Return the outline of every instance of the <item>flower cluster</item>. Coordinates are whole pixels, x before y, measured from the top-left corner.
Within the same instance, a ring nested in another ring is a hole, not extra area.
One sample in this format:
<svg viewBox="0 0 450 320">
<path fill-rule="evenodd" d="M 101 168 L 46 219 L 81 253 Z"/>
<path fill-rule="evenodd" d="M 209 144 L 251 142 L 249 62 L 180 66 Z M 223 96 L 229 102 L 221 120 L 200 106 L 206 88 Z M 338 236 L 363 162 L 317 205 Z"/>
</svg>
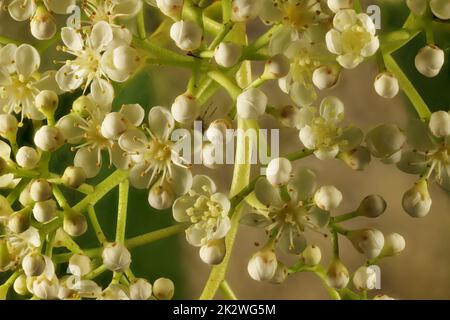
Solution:
<svg viewBox="0 0 450 320">
<path fill-rule="evenodd" d="M 405 248 L 405 240 L 399 233 L 385 233 L 371 226 L 349 229 L 343 223 L 357 218 L 376 219 L 386 211 L 387 204 L 381 195 L 368 195 L 352 212 L 338 213 L 345 196 L 334 184 L 317 185 L 315 171 L 295 163 L 312 155 L 319 160 L 340 160 L 353 170 L 363 171 L 375 157 L 419 178 L 402 199 L 403 209 L 413 217 L 427 216 L 433 204 L 427 186 L 433 181 L 450 192 L 450 114 L 447 109 L 432 112 L 391 55 L 424 31 L 427 42 L 415 57 L 413 73 L 430 78 L 438 76 L 445 65 L 445 48 L 440 48 L 433 35 L 434 28 L 448 30 L 450 7 L 448 0 L 409 0 L 405 2 L 411 13 L 403 28 L 380 36 L 372 18 L 362 10 L 358 0 L 232 0 L 210 1 L 188 0 L 0 0 L 14 21 L 30 20 L 30 33 L 37 41 L 34 46 L 0 34 L 0 271 L 9 277 L 0 288 L 0 298 L 8 298 L 12 289 L 20 296 L 36 299 L 105 299 L 124 300 L 173 299 L 175 284 L 166 277 L 151 281 L 134 275 L 131 249 L 183 232 L 189 244 L 197 248 L 201 260 L 214 268 L 201 296 L 212 300 L 225 275 L 240 224 L 265 230 L 266 241 L 248 260 L 247 274 L 254 280 L 280 284 L 296 273 L 312 272 L 319 276 L 334 299 L 367 299 L 367 290 L 379 289 L 379 260 L 400 254 Z M 420 116 L 403 129 L 392 123 L 383 123 L 365 132 L 343 117 L 350 106 L 326 92 L 360 65 L 376 58 L 379 72 L 373 80 L 373 91 L 387 100 L 395 97 L 403 90 Z M 186 69 L 191 74 L 185 89 L 165 99 L 169 106 L 154 106 L 116 98 L 132 78 L 160 65 Z M 263 174 L 252 178 L 252 152 L 269 142 L 263 137 L 249 134 L 261 127 L 268 115 L 280 126 L 295 129 L 301 146 L 291 154 L 271 156 Z M 155 210 L 170 210 L 175 224 L 171 226 L 126 239 L 128 196 L 135 189 L 148 190 L 148 205 Z M 97 217 L 96 204 L 118 186 L 117 211 L 108 213 L 108 220 L 117 218 L 115 238 L 107 237 Z M 227 159 L 234 159 L 234 172 L 230 188 L 207 175 L 197 160 L 210 170 L 220 170 L 219 153 L 237 140 L 237 147 Z M 340 240 L 348 240 L 365 261 L 351 273 L 340 256 Z M 332 243 L 331 260 L 322 263 L 322 248 L 311 240 L 311 232 L 321 235 Z M 78 239 L 90 231 L 96 235 L 98 247 L 81 248 Z M 267 82 L 293 103 L 280 106 L 266 86 Z M 220 96 L 215 94 L 221 88 L 229 95 L 228 110 L 218 110 Z M 147 16 L 164 16 L 157 28 L 145 26 Z M 65 26 L 58 25 L 55 15 L 73 14 Z M 62 171 L 54 169 L 61 156 L 69 159 Z M 97 278 L 105 272 L 113 274 L 108 284 Z M 253 67 L 262 61 L 262 72 L 254 78 Z M 116 170 L 98 183 L 108 167 Z M 374 295 L 372 299 L 392 299 L 385 295 Z M 205 132 L 204 138 L 196 123 L 200 121 Z M 46 67 L 52 62 L 61 66 L 56 69 Z M 294 263 L 284 261 L 285 256 L 295 259 Z M 258 27 L 248 36 L 253 25 Z"/>
</svg>

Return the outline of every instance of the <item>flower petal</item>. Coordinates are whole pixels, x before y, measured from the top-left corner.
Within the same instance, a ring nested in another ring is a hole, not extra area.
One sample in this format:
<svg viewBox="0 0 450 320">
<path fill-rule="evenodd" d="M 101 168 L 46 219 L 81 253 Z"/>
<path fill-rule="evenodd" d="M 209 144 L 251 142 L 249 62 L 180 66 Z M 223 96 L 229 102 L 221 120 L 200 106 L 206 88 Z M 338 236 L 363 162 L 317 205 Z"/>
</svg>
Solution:
<svg viewBox="0 0 450 320">
<path fill-rule="evenodd" d="M 337 30 L 333 29 L 326 34 L 326 39 L 325 37 L 327 47 L 330 52 L 338 55 L 343 53 L 342 40 L 341 34 L 337 31 Z"/>
<path fill-rule="evenodd" d="M 192 174 L 190 170 L 176 165 L 171 165 L 171 175 L 168 180 L 175 194 L 179 196 L 187 193 L 191 189 L 193 181 Z"/>
<path fill-rule="evenodd" d="M 378 37 L 374 37 L 369 43 L 367 43 L 361 51 L 361 55 L 364 57 L 369 57 L 375 54 L 379 48 L 380 46 L 379 39 Z"/>
<path fill-rule="evenodd" d="M 0 49 L 0 68 L 1 68 L 5 69 L 8 73 L 12 73 L 15 72 L 16 68 L 15 63 L 15 59 L 17 48 L 18 47 L 14 44 L 7 44 L 7 45 L 1 48 Z"/>
<path fill-rule="evenodd" d="M 114 88 L 107 80 L 96 78 L 92 81 L 92 83 L 90 87 L 91 89 L 90 94 L 94 101 L 101 106 L 107 106 L 111 105 L 113 100 L 114 100 Z"/>
<path fill-rule="evenodd" d="M 74 164 L 76 167 L 80 167 L 84 169 L 87 178 L 91 178 L 96 176 L 100 172 L 101 168 L 101 163 L 99 163 L 101 160 L 101 156 L 99 159 L 99 149 L 94 149 L 92 150 L 86 147 L 78 149 L 74 158 Z"/>
<path fill-rule="evenodd" d="M 105 50 L 107 46 L 113 39 L 113 34 L 111 26 L 105 21 L 101 21 L 96 23 L 93 27 L 90 35 L 89 36 L 89 40 L 93 49 L 100 51 L 101 51 Z"/>
<path fill-rule="evenodd" d="M 142 150 L 145 148 L 145 143 L 147 139 L 146 135 L 140 130 L 136 129 L 130 129 L 132 130 L 128 130 L 123 134 L 121 135 L 118 142 L 121 149 L 127 152 L 133 153 L 134 152 Z"/>
<path fill-rule="evenodd" d="M 133 126 L 137 126 L 141 125 L 145 116 L 145 112 L 141 105 L 137 104 L 128 104 L 126 105 L 122 105 L 121 110 L 120 108 L 120 113 L 124 115 L 127 119 Z"/>
<path fill-rule="evenodd" d="M 76 30 L 73 28 L 65 27 L 61 29 L 61 38 L 66 47 L 67 47 L 71 50 L 76 51 L 81 51 L 83 48 L 83 40 L 81 34 Z"/>
<path fill-rule="evenodd" d="M 38 51 L 32 46 L 27 44 L 23 44 L 17 48 L 15 60 L 16 67 L 17 73 L 27 78 L 31 76 L 35 72 L 39 69 L 40 64 L 41 60 Z"/>
<path fill-rule="evenodd" d="M 140 163 L 136 165 L 130 170 L 129 177 L 130 184 L 134 187 L 138 189 L 146 189 L 148 186 L 153 172 L 154 171 L 150 170 L 146 172 L 148 167 L 149 166 L 144 163 Z"/>
<path fill-rule="evenodd" d="M 297 201 L 304 201 L 312 197 L 317 187 L 316 180 L 316 175 L 312 170 L 304 168 L 298 168 L 295 172 L 288 184 L 288 191 L 290 194 L 292 199 L 294 199 Z"/>
<path fill-rule="evenodd" d="M 202 228 L 196 225 L 193 225 L 187 229 L 186 232 L 186 238 L 189 244 L 193 245 L 194 246 L 199 247 L 203 245 L 202 240 L 207 236 L 206 231 Z"/>
<path fill-rule="evenodd" d="M 71 144 L 75 144 L 80 142 L 82 140 L 84 131 L 79 127 L 85 121 L 79 116 L 74 114 L 70 114 L 60 118 L 56 125 L 60 130 L 67 142 Z"/>
<path fill-rule="evenodd" d="M 170 111 L 162 107 L 153 107 L 150 111 L 148 116 L 149 126 L 150 131 L 159 138 L 164 141 L 168 139 L 170 134 L 174 128 L 175 124 L 175 121 Z"/>
<path fill-rule="evenodd" d="M 17 21 L 24 21 L 30 19 L 36 10 L 36 5 L 34 0 L 13 0 L 8 6 L 8 10 L 12 18 Z"/>
<path fill-rule="evenodd" d="M 275 207 L 281 206 L 282 200 L 279 193 L 277 189 L 271 185 L 265 177 L 261 177 L 257 182 L 255 186 L 255 195 L 258 201 L 267 207 L 272 206 L 277 206 Z"/>
<path fill-rule="evenodd" d="M 75 5 L 76 0 L 44 0 L 44 2 L 48 9 L 57 14 L 69 14 Z"/>
<path fill-rule="evenodd" d="M 59 69 L 56 73 L 56 78 L 55 76 L 56 81 L 61 89 L 61 90 L 66 91 L 71 91 L 76 89 L 80 87 L 85 79 L 76 76 L 74 71 L 71 66 L 67 65 L 65 65 Z"/>
<path fill-rule="evenodd" d="M 191 218 L 187 215 L 186 211 L 193 206 L 195 202 L 195 198 L 188 196 L 183 196 L 177 199 L 176 199 L 173 205 L 172 211 L 175 221 L 182 223 L 189 222 Z"/>
</svg>

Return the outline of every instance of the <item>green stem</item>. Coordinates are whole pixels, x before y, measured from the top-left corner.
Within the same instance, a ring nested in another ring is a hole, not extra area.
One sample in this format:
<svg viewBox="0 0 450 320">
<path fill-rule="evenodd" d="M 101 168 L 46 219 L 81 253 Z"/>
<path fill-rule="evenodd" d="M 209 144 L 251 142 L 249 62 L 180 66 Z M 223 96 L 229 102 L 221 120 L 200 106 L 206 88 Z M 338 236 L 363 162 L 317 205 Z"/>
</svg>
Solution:
<svg viewBox="0 0 450 320">
<path fill-rule="evenodd" d="M 234 101 L 240 95 L 242 91 L 226 74 L 225 74 L 217 70 L 212 71 L 208 72 L 208 76 L 219 84 L 224 88 L 225 88 Z"/>
<path fill-rule="evenodd" d="M 8 278 L 4 284 L 0 286 L 0 300 L 6 300 L 7 295 L 10 288 L 14 283 L 15 280 L 20 276 L 22 272 L 19 270 L 17 270 Z"/>
<path fill-rule="evenodd" d="M 21 43 L 21 41 L 15 40 L 11 38 L 3 36 L 0 36 L 0 44 L 6 45 L 12 43 L 10 44 L 20 45 Z"/>
<path fill-rule="evenodd" d="M 99 184 L 96 187 L 94 192 L 88 195 L 73 207 L 73 210 L 80 212 L 83 212 L 87 207 L 95 205 L 98 201 L 104 197 L 104 196 L 128 177 L 128 172 L 120 170 L 117 170 Z"/>
<path fill-rule="evenodd" d="M 136 23 L 138 34 L 141 40 L 142 39 L 146 39 L 147 35 L 146 36 L 145 18 L 144 13 L 144 9 L 140 10 L 140 11 L 136 17 Z"/>
<path fill-rule="evenodd" d="M 127 214 L 128 202 L 129 184 L 128 180 L 123 180 L 119 185 L 119 189 L 118 212 L 117 220 L 116 235 L 116 242 L 123 243 L 125 239 Z"/>
<path fill-rule="evenodd" d="M 53 194 L 56 200 L 61 208 L 65 209 L 69 208 L 69 205 L 61 190 L 60 190 L 58 186 L 54 185 L 52 186 Z"/>
<path fill-rule="evenodd" d="M 142 246 L 156 241 L 176 235 L 185 231 L 187 226 L 183 224 L 178 224 L 173 226 L 158 230 L 134 237 L 126 240 L 125 245 L 130 249 Z"/>
<path fill-rule="evenodd" d="M 417 91 L 414 86 L 391 55 L 386 54 L 383 55 L 385 64 L 388 71 L 389 71 L 395 75 L 399 82 L 400 86 L 407 96 L 416 110 L 419 116 L 423 119 L 428 119 L 431 114 L 430 110 L 425 102 L 421 96 Z"/>
<path fill-rule="evenodd" d="M 232 0 L 223 0 L 221 1 L 222 7 L 222 19 L 223 23 L 227 23 L 231 19 L 232 7 Z"/>
<path fill-rule="evenodd" d="M 228 22 L 224 24 L 221 31 L 214 39 L 208 47 L 208 50 L 214 50 L 223 40 L 229 33 L 232 29 L 234 25 L 234 23 Z"/>
<path fill-rule="evenodd" d="M 347 221 L 352 219 L 356 217 L 358 217 L 358 213 L 355 211 L 353 212 L 352 212 L 337 216 L 333 218 L 332 218 L 333 223 L 339 223 Z"/>
<path fill-rule="evenodd" d="M 91 280 L 99 276 L 108 270 L 105 266 L 105 265 L 101 264 L 103 265 L 101 265 L 84 276 L 83 279 L 90 280 Z"/>
<path fill-rule="evenodd" d="M 94 230 L 96 236 L 101 245 L 107 241 L 106 237 L 101 227 L 96 214 L 95 210 L 93 206 L 89 206 L 87 211 L 92 226 Z"/>
<path fill-rule="evenodd" d="M 303 150 L 289 154 L 283 157 L 291 161 L 294 161 L 302 159 L 309 156 L 313 154 L 314 150 L 305 149 L 301 149 Z"/>
<path fill-rule="evenodd" d="M 238 300 L 237 296 L 235 294 L 230 286 L 226 280 L 223 280 L 220 285 L 220 288 L 225 297 L 229 300 Z"/>
<path fill-rule="evenodd" d="M 15 188 L 9 194 L 6 199 L 11 205 L 15 203 L 15 202 L 19 197 L 21 193 L 26 187 L 30 181 L 30 179 L 28 178 L 22 178 Z"/>
<path fill-rule="evenodd" d="M 301 272 L 311 272 L 315 274 L 322 282 L 328 293 L 331 299 L 336 300 L 342 300 L 341 296 L 337 290 L 333 288 L 328 285 L 326 273 L 327 273 L 323 266 L 319 265 L 312 267 L 306 266 L 301 263 L 299 263 L 299 264 L 290 269 L 289 272 L 291 274 Z"/>
</svg>

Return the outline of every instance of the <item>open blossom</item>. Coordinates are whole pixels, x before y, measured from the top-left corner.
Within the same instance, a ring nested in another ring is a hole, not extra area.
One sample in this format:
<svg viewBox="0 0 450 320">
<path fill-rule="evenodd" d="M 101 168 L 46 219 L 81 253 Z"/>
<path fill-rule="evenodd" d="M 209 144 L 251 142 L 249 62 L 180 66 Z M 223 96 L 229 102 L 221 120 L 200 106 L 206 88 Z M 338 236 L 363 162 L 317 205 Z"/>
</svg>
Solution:
<svg viewBox="0 0 450 320">
<path fill-rule="evenodd" d="M 96 22 L 101 21 L 105 21 L 113 25 L 116 19 L 121 18 L 131 18 L 135 16 L 139 11 L 142 7 L 142 1 L 138 0 L 86 0 L 82 2 L 82 7 L 88 16 L 91 21 Z"/>
<path fill-rule="evenodd" d="M 71 91 L 81 87 L 85 90 L 90 86 L 90 93 L 95 99 L 104 101 L 104 104 L 110 104 L 114 97 L 114 90 L 109 81 L 124 82 L 131 76 L 138 66 L 139 62 L 139 57 L 135 49 L 129 46 L 129 43 L 121 43 L 113 42 L 114 36 L 112 27 L 106 21 L 100 21 L 93 25 L 92 29 L 83 29 L 83 34 L 79 31 L 73 28 L 66 27 L 62 29 L 61 36 L 64 43 L 63 51 L 67 52 L 75 56 L 75 60 L 67 60 L 62 68 L 59 69 L 56 75 L 56 79 L 61 89 L 65 91 Z"/>
<path fill-rule="evenodd" d="M 329 51 L 337 55 L 337 60 L 341 66 L 347 69 L 352 69 L 356 67 L 363 61 L 365 57 L 370 57 L 379 49 L 379 40 L 376 34 L 376 29 L 374 24 L 370 17 L 364 13 L 357 14 L 353 9 L 345 9 L 337 12 L 333 20 L 333 24 L 334 28 L 327 33 L 326 38 L 326 43 Z"/>
<path fill-rule="evenodd" d="M 312 198 L 316 189 L 316 176 L 311 170 L 302 168 L 295 172 L 287 184 L 286 189 L 289 197 L 280 195 L 280 189 L 274 186 L 265 178 L 260 178 L 257 182 L 255 187 L 254 198 L 247 201 L 254 207 L 254 212 L 249 214 L 243 218 L 241 222 L 245 224 L 262 227 L 276 236 L 278 240 L 278 245 L 283 251 L 294 254 L 299 254 L 304 250 L 307 244 L 304 234 L 305 229 L 319 230 L 328 224 L 330 213 L 316 206 Z"/>
<path fill-rule="evenodd" d="M 27 44 L 23 44 L 18 47 L 13 44 L 9 44 L 0 49 L 0 113 L 21 113 L 22 118 L 29 118 L 35 120 L 42 120 L 46 117 L 35 107 L 35 98 L 42 90 L 49 89 L 54 89 L 58 91 L 55 87 L 54 78 L 54 72 L 48 72 L 41 74 L 38 72 L 41 62 L 41 58 L 37 50 L 33 47 Z"/>
<path fill-rule="evenodd" d="M 191 245 L 199 247 L 206 245 L 211 241 L 224 238 L 228 232 L 231 226 L 230 218 L 228 216 L 230 208 L 230 202 L 227 196 L 221 193 L 217 193 L 215 183 L 207 176 L 200 175 L 194 177 L 192 187 L 188 193 L 176 200 L 173 206 L 173 215 L 176 221 L 181 222 L 188 222 L 192 224 L 186 231 L 186 236 L 187 240 Z"/>
<path fill-rule="evenodd" d="M 175 199 L 175 196 L 180 196 L 184 194 L 189 190 L 192 183 L 192 175 L 188 167 L 187 161 L 180 156 L 177 143 L 170 140 L 172 132 L 175 126 L 175 120 L 169 111 L 162 107 L 155 107 L 150 110 L 148 118 L 148 127 L 147 132 L 150 137 L 140 130 L 130 130 L 124 133 L 119 139 L 119 146 L 131 156 L 132 162 L 129 179 L 131 184 L 138 189 L 151 189 L 149 196 L 149 202 L 155 206 L 155 202 L 163 201 L 156 206 L 163 208 L 170 207 Z"/>
<path fill-rule="evenodd" d="M 22 21 L 30 19 L 35 13 L 38 7 L 35 0 L 15 0 L 8 4 L 8 10 L 12 18 L 18 21 Z M 70 8 L 75 5 L 76 0 L 42 0 L 44 4 L 49 11 L 59 14 L 66 14 L 70 13 Z"/>
<path fill-rule="evenodd" d="M 144 109 L 139 105 L 123 105 L 119 112 L 114 113 L 117 117 L 116 121 L 107 121 L 110 114 L 111 106 L 96 106 L 90 96 L 85 97 L 86 109 L 84 109 L 85 115 L 74 112 L 61 118 L 57 124 L 67 142 L 76 145 L 73 149 L 77 150 L 74 160 L 74 166 L 83 168 L 88 178 L 93 177 L 97 175 L 102 168 L 103 150 L 108 153 L 110 163 L 121 169 L 127 169 L 130 163 L 130 159 L 119 146 L 118 142 L 120 135 L 124 134 L 128 131 L 134 129 L 141 124 L 144 117 Z M 105 134 L 105 128 L 114 131 L 119 128 L 118 136 L 109 136 Z"/>
<path fill-rule="evenodd" d="M 316 157 L 322 160 L 335 158 L 339 152 L 343 152 L 352 150 L 359 146 L 363 139 L 363 134 L 360 129 L 352 126 L 343 127 L 339 126 L 344 116 L 344 105 L 337 97 L 326 97 L 321 103 L 319 110 L 313 107 L 306 107 L 301 110 L 299 114 L 297 127 L 300 129 L 299 138 L 306 148 L 313 150 Z"/>
</svg>

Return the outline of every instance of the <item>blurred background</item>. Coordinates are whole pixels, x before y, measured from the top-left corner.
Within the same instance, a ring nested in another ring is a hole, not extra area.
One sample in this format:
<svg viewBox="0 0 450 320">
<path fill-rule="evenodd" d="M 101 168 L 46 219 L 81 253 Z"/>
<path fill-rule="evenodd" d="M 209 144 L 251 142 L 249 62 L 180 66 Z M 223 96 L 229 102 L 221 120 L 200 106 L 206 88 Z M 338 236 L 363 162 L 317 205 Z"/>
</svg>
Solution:
<svg viewBox="0 0 450 320">
<path fill-rule="evenodd" d="M 380 264 L 382 271 L 381 290 L 376 292 L 390 295 L 399 299 L 450 299 L 450 195 L 434 184 L 430 190 L 433 200 L 432 212 L 426 217 L 419 220 L 411 218 L 401 209 L 401 199 L 404 192 L 412 186 L 416 178 L 400 172 L 394 166 L 384 165 L 375 159 L 365 172 L 354 172 L 339 161 L 320 161 L 313 158 L 299 161 L 295 165 L 306 166 L 315 170 L 320 184 L 333 184 L 341 190 L 344 196 L 343 205 L 332 214 L 341 214 L 355 209 L 363 198 L 370 194 L 381 194 L 388 203 L 388 211 L 376 220 L 362 219 L 346 224 L 347 228 L 376 227 L 385 233 L 398 232 L 406 238 L 406 249 L 400 256 L 383 260 Z M 176 299 L 197 299 L 209 275 L 210 268 L 201 262 L 197 249 L 189 246 L 182 235 L 133 250 L 132 269 L 137 276 L 145 277 L 152 281 L 161 276 L 172 278 L 176 285 Z M 366 131 L 380 123 L 386 122 L 404 126 L 408 118 L 416 116 L 414 110 L 403 94 L 392 100 L 381 99 L 373 90 L 373 81 L 378 72 L 375 61 L 371 61 L 350 72 L 344 71 L 337 86 L 322 95 L 336 95 L 344 101 L 346 108 L 346 122 L 354 124 Z M 329 297 L 319 281 L 313 274 L 299 274 L 291 276 L 283 285 L 273 285 L 255 282 L 247 275 L 247 261 L 257 249 L 254 243 L 261 242 L 266 238 L 263 231 L 244 226 L 240 228 L 227 276 L 229 283 L 240 299 L 325 299 Z M 124 103 L 138 103 L 147 108 L 157 105 L 170 106 L 173 98 L 184 91 L 188 75 L 183 71 L 159 67 L 148 69 L 136 76 L 124 86 L 115 88 L 118 92 L 115 108 Z M 423 77 L 414 69 L 414 56 L 425 43 L 425 38 L 420 36 L 394 55 L 432 110 L 448 110 L 450 106 L 450 68 L 448 60 L 439 77 L 430 80 Z M 147 192 L 134 190 L 131 194 L 127 238 L 174 224 L 170 212 L 161 212 L 151 209 L 147 203 Z M 404 1 L 365 1 L 366 5 L 376 3 L 382 6 L 382 33 L 401 26 L 408 13 Z M 109 238 L 113 238 L 115 228 L 117 193 L 116 189 L 101 201 L 97 208 L 99 219 Z M 0 13 L 0 35 L 33 43 L 29 35 L 28 23 L 12 22 L 7 13 Z M 363 257 L 357 253 L 347 239 L 340 239 L 343 262 L 353 271 L 365 262 Z M 208 174 L 222 184 L 218 187 L 225 193 L 230 187 L 232 168 L 210 170 L 195 167 L 195 172 Z M 298 150 L 301 146 L 296 131 L 283 128 L 281 135 L 281 154 Z M 53 171 L 61 173 L 64 167 L 72 163 L 73 155 L 68 148 L 57 152 L 52 163 Z M 292 103 L 289 98 L 269 84 L 267 88 L 271 104 L 280 106 Z M 322 248 L 325 266 L 329 260 L 330 244 L 319 235 L 311 234 L 307 237 Z M 52 47 L 45 53 L 42 70 L 60 68 L 52 63 L 56 53 Z M 211 104 L 220 111 L 229 107 L 229 100 L 223 92 L 218 92 L 220 99 L 213 99 Z M 448 53 L 450 45 L 448 34 L 438 34 L 436 43 Z M 79 240 L 83 247 L 97 247 L 94 235 L 88 234 Z M 159 22 L 154 10 L 150 9 L 146 14 L 149 31 Z M 66 94 L 62 100 L 60 114 L 66 113 L 75 95 Z M 263 126 L 270 127 L 274 125 L 273 120 L 268 117 L 263 119 Z M 261 25 L 257 23 L 251 26 L 251 34 L 258 33 Z M 77 203 L 78 195 L 70 194 L 71 203 Z M 105 168 L 98 180 L 111 172 Z M 25 133 L 22 138 L 25 142 L 31 138 Z M 261 67 L 255 65 L 255 77 Z M 108 282 L 108 275 L 101 280 Z"/>
</svg>

